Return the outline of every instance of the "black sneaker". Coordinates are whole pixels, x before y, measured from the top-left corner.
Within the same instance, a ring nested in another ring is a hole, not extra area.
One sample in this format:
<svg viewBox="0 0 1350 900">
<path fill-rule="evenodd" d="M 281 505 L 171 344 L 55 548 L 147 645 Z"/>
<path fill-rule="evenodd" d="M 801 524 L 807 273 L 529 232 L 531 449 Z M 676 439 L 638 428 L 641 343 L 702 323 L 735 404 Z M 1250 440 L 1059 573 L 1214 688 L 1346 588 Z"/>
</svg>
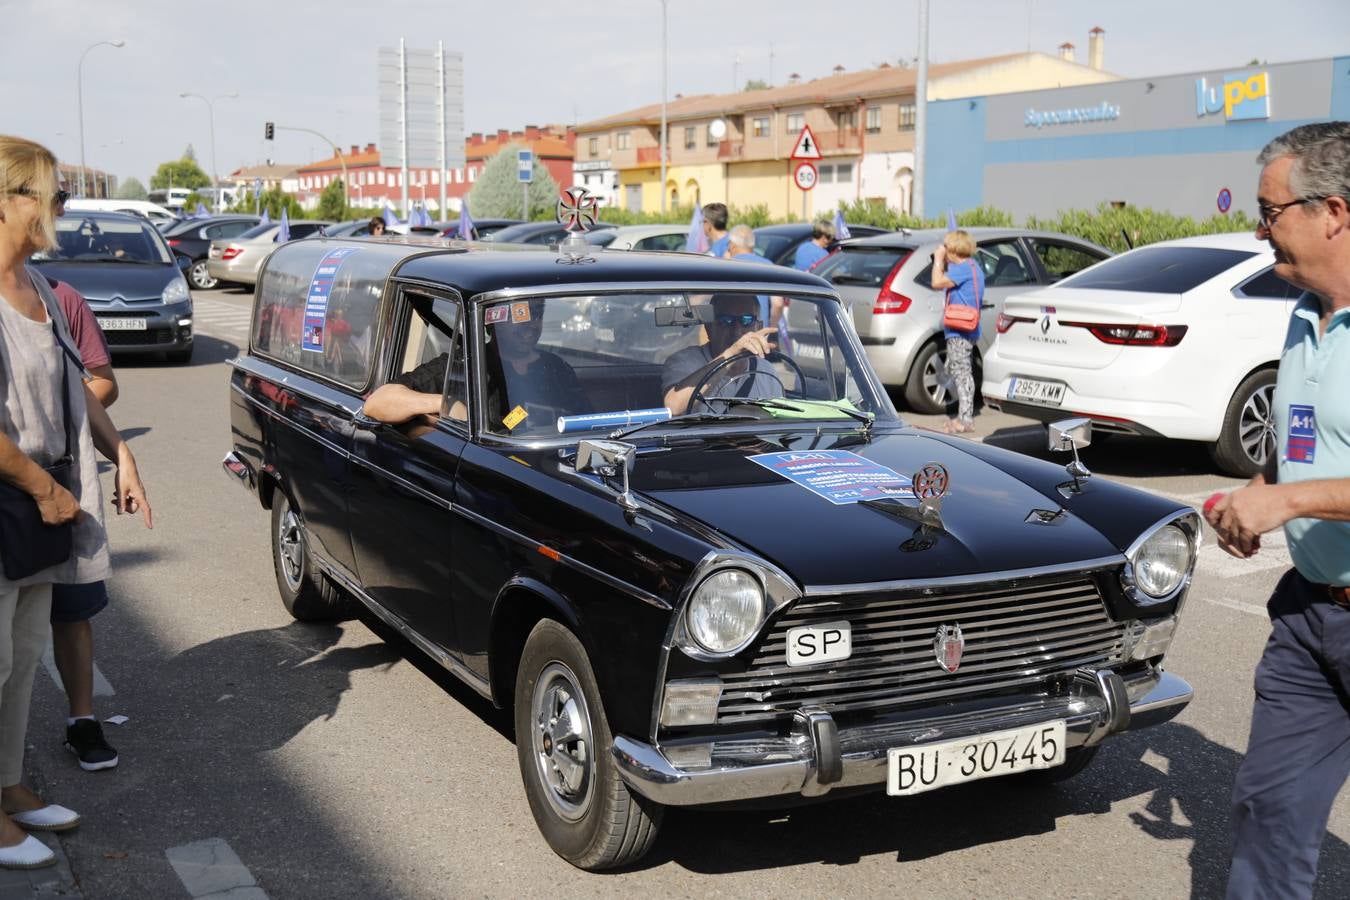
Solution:
<svg viewBox="0 0 1350 900">
<path fill-rule="evenodd" d="M 87 771 L 95 771 L 116 767 L 119 761 L 116 750 L 105 740 L 100 723 L 95 720 L 79 719 L 67 728 L 65 747 L 77 756 L 81 767 Z"/>
</svg>

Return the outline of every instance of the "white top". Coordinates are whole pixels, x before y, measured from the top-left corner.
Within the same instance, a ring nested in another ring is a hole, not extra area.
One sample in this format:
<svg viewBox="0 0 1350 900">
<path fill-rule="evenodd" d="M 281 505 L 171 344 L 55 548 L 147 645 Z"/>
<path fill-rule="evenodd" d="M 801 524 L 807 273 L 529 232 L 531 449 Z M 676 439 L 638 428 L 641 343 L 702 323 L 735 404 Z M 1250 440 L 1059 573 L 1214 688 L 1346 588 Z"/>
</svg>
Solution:
<svg viewBox="0 0 1350 900">
<path fill-rule="evenodd" d="M 75 350 L 64 315 L 45 278 L 30 269 L 28 273 L 46 308 L 48 321 L 36 322 L 20 314 L 0 295 L 0 430 L 37 464 L 47 466 L 57 461 L 65 450 L 64 415 L 60 394 L 63 368 L 69 366 L 67 398 L 72 429 L 70 446 L 79 480 L 70 488 L 84 513 L 73 529 L 73 553 L 67 561 L 13 583 L 0 574 L 0 591 L 35 583 L 88 583 L 106 579 L 110 573 L 102 496 L 80 370 L 70 363 L 52 333 L 52 322 L 68 348 Z"/>
</svg>

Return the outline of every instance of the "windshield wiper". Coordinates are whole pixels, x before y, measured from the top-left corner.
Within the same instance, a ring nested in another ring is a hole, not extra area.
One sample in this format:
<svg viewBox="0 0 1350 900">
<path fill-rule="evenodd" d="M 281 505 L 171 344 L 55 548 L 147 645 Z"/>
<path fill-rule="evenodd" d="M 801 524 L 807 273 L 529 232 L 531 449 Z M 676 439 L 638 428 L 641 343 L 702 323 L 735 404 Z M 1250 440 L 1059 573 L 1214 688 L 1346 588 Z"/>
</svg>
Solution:
<svg viewBox="0 0 1350 900">
<path fill-rule="evenodd" d="M 704 400 L 725 402 L 729 404 L 746 404 L 766 409 L 779 409 L 802 413 L 809 411 L 787 400 L 772 398 L 708 397 Z M 875 416 L 828 401 L 803 401 L 803 403 L 828 403 L 831 409 L 862 423 L 864 437 L 870 439 L 871 429 L 875 421 Z"/>
<path fill-rule="evenodd" d="M 698 425 L 719 422 L 746 421 L 759 421 L 758 417 L 746 415 L 719 413 L 706 413 L 702 414 L 688 414 L 678 417 L 640 424 L 627 429 L 619 430 L 610 433 L 610 439 L 621 439 L 647 428 L 658 426 L 672 427 L 690 425 Z"/>
</svg>

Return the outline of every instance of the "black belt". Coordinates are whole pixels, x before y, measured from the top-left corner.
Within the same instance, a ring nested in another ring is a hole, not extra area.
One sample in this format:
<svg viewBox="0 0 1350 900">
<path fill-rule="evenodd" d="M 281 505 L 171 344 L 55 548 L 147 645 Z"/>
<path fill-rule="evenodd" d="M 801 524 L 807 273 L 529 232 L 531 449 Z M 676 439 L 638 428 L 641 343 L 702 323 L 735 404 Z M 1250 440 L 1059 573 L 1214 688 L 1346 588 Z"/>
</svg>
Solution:
<svg viewBox="0 0 1350 900">
<path fill-rule="evenodd" d="M 1331 603 L 1341 608 L 1350 609 L 1350 586 L 1341 586 L 1325 584 L 1311 583 L 1313 587 L 1319 591 L 1325 592 Z"/>
</svg>

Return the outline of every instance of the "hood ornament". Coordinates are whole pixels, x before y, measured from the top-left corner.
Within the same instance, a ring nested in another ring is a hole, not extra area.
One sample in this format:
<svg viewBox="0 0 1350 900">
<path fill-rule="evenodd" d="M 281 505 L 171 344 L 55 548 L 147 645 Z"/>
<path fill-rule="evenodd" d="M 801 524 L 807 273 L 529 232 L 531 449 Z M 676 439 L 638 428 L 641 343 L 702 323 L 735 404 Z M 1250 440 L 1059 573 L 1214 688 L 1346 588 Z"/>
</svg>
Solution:
<svg viewBox="0 0 1350 900">
<path fill-rule="evenodd" d="M 939 666 L 948 673 L 955 673 L 960 665 L 965 645 L 965 639 L 958 622 L 948 625 L 944 623 L 938 626 L 934 638 L 933 647 L 936 660 Z"/>
<path fill-rule="evenodd" d="M 559 246 L 559 251 L 562 255 L 558 262 L 576 263 L 596 261 L 591 254 L 594 248 L 584 240 L 584 234 L 597 223 L 599 204 L 597 197 L 583 186 L 575 185 L 561 192 L 555 208 L 555 219 L 569 233 Z"/>
<path fill-rule="evenodd" d="M 911 489 L 915 498 L 919 500 L 917 508 L 889 498 L 862 501 L 865 505 L 916 523 L 919 527 L 912 538 L 900 549 L 910 552 L 931 548 L 933 543 L 921 540 L 924 536 L 946 531 L 941 515 L 941 503 L 950 486 L 950 477 L 947 469 L 939 463 L 929 462 L 911 476 Z"/>
</svg>

